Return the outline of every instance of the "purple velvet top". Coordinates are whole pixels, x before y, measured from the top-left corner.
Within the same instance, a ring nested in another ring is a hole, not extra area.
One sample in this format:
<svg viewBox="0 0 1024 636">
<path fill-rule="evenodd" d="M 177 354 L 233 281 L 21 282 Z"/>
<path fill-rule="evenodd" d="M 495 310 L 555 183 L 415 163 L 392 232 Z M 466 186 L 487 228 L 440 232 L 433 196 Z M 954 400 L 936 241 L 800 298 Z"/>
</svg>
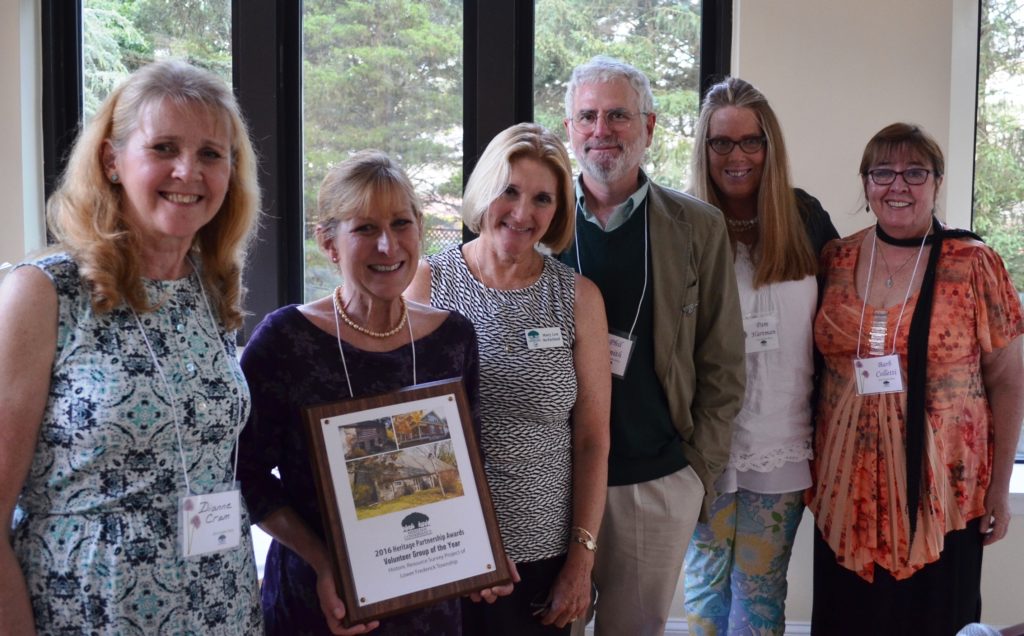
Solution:
<svg viewBox="0 0 1024 636">
<path fill-rule="evenodd" d="M 245 348 L 241 363 L 252 394 L 252 412 L 240 439 L 238 477 L 253 523 L 258 523 L 277 510 L 288 505 L 321 539 L 324 533 L 306 441 L 301 407 L 347 399 L 349 395 L 336 337 L 316 327 L 292 304 L 272 312 L 259 324 Z M 302 558 L 275 540 L 268 551 L 261 594 L 267 634 L 312 635 L 329 634 L 315 590 L 316 574 Z M 479 425 L 477 340 L 471 322 L 453 311 L 435 331 L 416 341 L 416 374 L 418 383 L 463 376 L 475 425 Z M 342 343 L 354 397 L 381 394 L 412 384 L 412 358 L 409 344 L 388 352 L 368 352 Z M 459 601 L 455 599 L 384 620 L 374 634 L 460 634 Z M 279 477 L 271 473 L 276 467 Z"/>
</svg>

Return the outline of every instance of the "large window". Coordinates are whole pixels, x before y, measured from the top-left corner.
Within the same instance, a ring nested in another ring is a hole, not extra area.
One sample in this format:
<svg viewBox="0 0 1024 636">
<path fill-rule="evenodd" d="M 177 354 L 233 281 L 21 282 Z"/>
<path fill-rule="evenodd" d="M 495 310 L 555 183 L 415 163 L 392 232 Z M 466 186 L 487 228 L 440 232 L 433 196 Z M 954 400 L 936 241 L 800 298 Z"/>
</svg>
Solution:
<svg viewBox="0 0 1024 636">
<path fill-rule="evenodd" d="M 327 294 L 338 283 L 336 267 L 327 261 L 314 242 L 317 188 L 328 170 L 354 151 L 370 148 L 382 149 L 395 158 L 411 177 L 424 208 L 426 223 L 424 252 L 430 254 L 461 241 L 460 211 L 462 186 L 463 9 L 461 0 L 392 0 L 376 2 L 338 2 L 334 0 L 306 0 L 303 12 L 303 115 L 304 299 L 309 301 Z"/>
<path fill-rule="evenodd" d="M 82 0 L 82 14 L 83 114 L 86 121 L 114 86 L 139 67 L 154 60 L 172 57 L 182 59 L 215 72 L 231 84 L 231 0 L 179 0 L 171 3 L 166 0 Z"/>
<path fill-rule="evenodd" d="M 654 180 L 681 189 L 688 181 L 688 163 L 692 148 L 694 129 L 699 112 L 701 31 L 701 3 L 697 0 L 622 1 L 618 0 L 536 0 L 535 85 L 535 116 L 537 121 L 556 131 L 561 130 L 565 115 L 564 96 L 567 82 L 572 68 L 598 54 L 611 55 L 634 64 L 649 76 L 658 111 L 658 121 L 652 146 L 648 151 L 646 168 Z"/>
<path fill-rule="evenodd" d="M 1019 292 L 1024 292 L 1024 6 L 1017 0 L 982 0 L 979 40 L 978 87 L 973 227 L 1004 259 Z M 1018 459 L 1024 460 L 1024 433 L 1018 447 Z"/>
<path fill-rule="evenodd" d="M 591 0 L 158 0 L 39 0 L 42 9 L 44 168 L 49 195 L 80 123 L 121 78 L 149 60 L 173 56 L 213 70 L 231 82 L 248 122 L 260 161 L 263 219 L 246 274 L 248 317 L 243 339 L 264 315 L 279 306 L 320 296 L 339 282 L 312 242 L 316 191 L 326 171 L 353 151 L 371 146 L 389 152 L 407 169 L 423 199 L 428 217 L 425 250 L 429 253 L 460 240 L 459 209 L 464 178 L 492 136 L 513 123 L 536 119 L 556 130 L 561 128 L 562 96 L 571 67 L 599 52 L 622 56 L 650 74 L 659 104 L 658 134 L 649 156 L 655 178 L 666 183 L 683 186 L 698 98 L 698 78 L 727 72 L 732 3 L 709 0 Z"/>
</svg>

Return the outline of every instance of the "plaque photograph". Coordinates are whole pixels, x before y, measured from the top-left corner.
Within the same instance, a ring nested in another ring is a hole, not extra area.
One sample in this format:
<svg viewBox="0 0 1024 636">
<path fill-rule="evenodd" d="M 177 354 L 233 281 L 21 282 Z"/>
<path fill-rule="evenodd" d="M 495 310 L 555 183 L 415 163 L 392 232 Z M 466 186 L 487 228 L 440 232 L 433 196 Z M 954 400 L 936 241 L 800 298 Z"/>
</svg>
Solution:
<svg viewBox="0 0 1024 636">
<path fill-rule="evenodd" d="M 346 605 L 345 625 L 366 622 L 511 581 L 477 445 L 471 414 L 461 378 L 411 386 L 380 396 L 345 400 L 304 409 L 312 461 L 338 593 Z"/>
</svg>

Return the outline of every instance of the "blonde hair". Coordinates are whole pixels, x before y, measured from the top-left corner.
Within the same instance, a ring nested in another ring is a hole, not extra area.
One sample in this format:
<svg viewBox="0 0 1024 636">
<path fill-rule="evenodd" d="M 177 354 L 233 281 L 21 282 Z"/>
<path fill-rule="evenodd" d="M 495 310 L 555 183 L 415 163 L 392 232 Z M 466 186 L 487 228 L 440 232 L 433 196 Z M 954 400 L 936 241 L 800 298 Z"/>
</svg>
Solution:
<svg viewBox="0 0 1024 636">
<path fill-rule="evenodd" d="M 385 200 L 394 200 L 398 197 L 406 200 L 417 222 L 421 240 L 424 228 L 422 209 L 413 185 L 404 171 L 390 156 L 381 151 L 372 149 L 358 152 L 330 169 L 321 183 L 318 195 L 318 221 L 316 232 L 326 239 L 333 239 L 339 223 L 365 211 Z"/>
<path fill-rule="evenodd" d="M 211 305 L 226 329 L 235 330 L 243 324 L 241 271 L 259 218 L 259 191 L 256 158 L 239 107 L 229 87 L 216 75 L 175 59 L 149 64 L 131 75 L 110 93 L 77 138 L 58 188 L 46 206 L 50 231 L 78 263 L 81 278 L 88 284 L 94 310 L 103 314 L 124 303 L 141 313 L 153 310 L 142 283 L 139 238 L 124 214 L 123 188 L 109 181 L 101 158 L 105 141 L 120 149 L 137 129 L 140 117 L 150 105 L 165 101 L 181 107 L 206 109 L 209 113 L 226 118 L 231 133 L 231 173 L 225 200 L 214 218 L 197 232 L 191 248 L 201 262 L 200 274 Z"/>
<path fill-rule="evenodd" d="M 722 198 L 710 175 L 707 144 L 711 118 L 718 110 L 729 106 L 747 109 L 755 115 L 766 140 L 764 165 L 757 200 L 759 231 L 754 282 L 755 288 L 770 283 L 801 279 L 817 272 L 817 260 L 803 224 L 793 189 L 790 183 L 788 160 L 780 124 L 762 92 L 740 78 L 727 78 L 710 88 L 703 102 L 695 133 L 694 151 L 691 160 L 691 182 L 689 190 L 692 195 L 722 209 Z"/>
<path fill-rule="evenodd" d="M 556 254 L 567 248 L 573 240 L 575 221 L 574 197 L 571 166 L 567 152 L 561 140 L 541 125 L 533 123 L 520 123 L 506 129 L 494 137 L 482 154 L 466 186 L 463 198 L 462 217 L 465 224 L 471 231 L 479 234 L 483 219 L 489 207 L 509 186 L 512 162 L 524 158 L 533 159 L 547 166 L 556 178 L 558 192 L 556 198 L 557 207 L 549 227 L 539 242 Z"/>
</svg>

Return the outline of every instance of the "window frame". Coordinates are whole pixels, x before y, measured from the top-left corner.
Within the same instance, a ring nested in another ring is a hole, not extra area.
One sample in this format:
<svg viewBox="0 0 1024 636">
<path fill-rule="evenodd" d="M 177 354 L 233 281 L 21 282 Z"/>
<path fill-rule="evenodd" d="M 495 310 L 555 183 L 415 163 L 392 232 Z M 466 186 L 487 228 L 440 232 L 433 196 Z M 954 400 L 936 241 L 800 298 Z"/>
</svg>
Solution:
<svg viewBox="0 0 1024 636">
<path fill-rule="evenodd" d="M 977 31 L 976 42 L 974 75 L 975 79 L 975 94 L 973 118 L 973 131 L 971 149 L 971 178 L 970 185 L 971 199 L 970 216 L 969 220 L 971 229 L 974 230 L 975 211 L 974 202 L 977 184 L 977 157 L 979 137 L 978 132 L 978 120 L 982 106 L 982 101 L 978 96 L 980 87 L 982 48 L 982 30 L 985 26 L 984 22 L 985 14 L 985 0 L 977 0 L 976 27 Z M 1016 452 L 1014 458 L 1015 465 L 1011 487 L 1011 493 L 1024 493 L 1024 452 Z M 1024 514 L 1024 502 L 1019 502 L 1014 514 Z M 1019 297 L 1024 301 L 1024 290 L 1018 290 Z M 1022 424 L 1021 440 L 1024 440 L 1024 422 Z M 1018 448 L 1022 447 L 1018 441 Z"/>
<path fill-rule="evenodd" d="M 82 92 L 82 10 L 80 1 L 42 0 L 41 4 L 42 97 L 44 192 L 47 200 L 55 189 L 70 149 L 78 132 L 83 113 Z"/>
<path fill-rule="evenodd" d="M 285 304 L 303 302 L 302 121 L 302 2 L 294 0 L 232 0 L 232 76 L 234 89 L 247 121 L 260 164 L 263 219 L 244 273 L 248 314 L 241 334 L 243 343 L 264 315 Z M 464 114 L 463 161 L 464 175 L 469 175 L 490 139 L 510 124 L 533 120 L 534 0 L 464 0 Z M 41 0 L 43 65 L 43 126 L 45 194 L 48 199 L 56 185 L 82 120 L 82 0 Z M 729 73 L 733 3 L 702 0 L 701 50 L 699 75 L 702 94 L 713 82 Z"/>
</svg>

